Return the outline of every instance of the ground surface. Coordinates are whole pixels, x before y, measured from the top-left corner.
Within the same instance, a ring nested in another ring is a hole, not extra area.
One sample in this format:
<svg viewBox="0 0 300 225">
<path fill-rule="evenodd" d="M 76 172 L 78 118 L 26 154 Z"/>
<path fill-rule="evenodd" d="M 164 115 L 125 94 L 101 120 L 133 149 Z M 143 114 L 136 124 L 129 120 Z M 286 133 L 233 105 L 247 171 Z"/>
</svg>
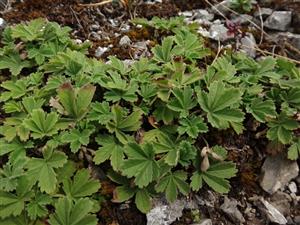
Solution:
<svg viewBox="0 0 300 225">
<path fill-rule="evenodd" d="M 120 46 L 119 42 L 122 36 L 126 35 L 130 38 L 132 42 L 141 42 L 149 40 L 148 44 L 148 48 L 160 41 L 162 34 L 158 34 L 151 29 L 137 28 L 129 25 L 128 20 L 133 17 L 141 17 L 150 18 L 154 16 L 165 17 L 175 16 L 181 11 L 211 7 L 206 1 L 192 0 L 193 1 L 176 0 L 171 0 L 153 4 L 140 3 L 126 8 L 121 3 L 108 4 L 104 6 L 96 7 L 90 7 L 82 5 L 92 3 L 92 1 L 76 0 L 25 0 L 21 2 L 12 3 L 10 10 L 4 12 L 2 16 L 7 23 L 12 24 L 30 20 L 39 17 L 44 17 L 51 21 L 55 21 L 62 25 L 70 26 L 73 30 L 72 34 L 74 37 L 83 41 L 89 39 L 92 43 L 92 47 L 89 54 L 94 57 L 97 47 L 111 46 L 109 50 L 98 58 L 106 59 L 110 55 L 115 55 L 122 59 L 131 59 L 134 55 L 138 53 L 136 49 L 129 47 L 124 47 Z M 229 149 L 230 159 L 234 161 L 238 165 L 239 173 L 237 177 L 231 180 L 232 190 L 228 196 L 237 200 L 240 204 L 239 208 L 243 212 L 246 208 L 246 202 L 251 202 L 250 198 L 254 196 L 262 196 L 266 198 L 272 197 L 261 189 L 259 183 L 260 169 L 266 154 L 275 153 L 267 147 L 267 141 L 257 141 L 249 123 L 247 131 L 242 135 L 238 136 L 232 133 L 224 132 L 224 136 L 206 137 L 210 142 L 223 145 Z M 103 206 L 99 216 L 101 224 L 119 225 L 139 225 L 146 224 L 146 220 L 145 215 L 141 214 L 131 203 L 121 205 L 112 203 L 108 200 Z M 212 201 L 213 207 L 200 206 L 201 216 L 209 218 L 213 221 L 213 224 L 238 224 L 231 221 L 219 208 L 225 198 L 205 189 L 199 193 L 191 195 L 190 198 L 196 201 L 197 197 L 201 196 L 208 201 Z M 268 4 L 261 4 L 260 7 L 267 6 L 277 10 L 292 10 L 294 14 L 300 14 L 300 2 L 289 0 L 275 0 Z M 275 47 L 275 53 L 297 59 L 299 59 L 299 49 L 290 46 L 288 44 Z M 252 217 L 246 215 L 246 224 L 257 225 L 267 224 L 266 219 L 259 210 L 252 212 Z M 183 217 L 179 221 L 174 223 L 176 225 L 190 224 L 194 223 L 192 214 L 190 210 L 186 210 Z M 271 51 L 276 43 L 265 40 L 258 45 L 261 50 Z M 102 184 L 102 192 L 106 195 L 112 195 L 114 185 L 108 182 Z M 300 215 L 300 206 L 292 203 L 290 207 L 289 217 Z M 292 24 L 296 32 L 299 32 L 300 25 L 294 20 Z M 258 30 L 254 35 L 258 38 L 262 33 Z"/>
</svg>

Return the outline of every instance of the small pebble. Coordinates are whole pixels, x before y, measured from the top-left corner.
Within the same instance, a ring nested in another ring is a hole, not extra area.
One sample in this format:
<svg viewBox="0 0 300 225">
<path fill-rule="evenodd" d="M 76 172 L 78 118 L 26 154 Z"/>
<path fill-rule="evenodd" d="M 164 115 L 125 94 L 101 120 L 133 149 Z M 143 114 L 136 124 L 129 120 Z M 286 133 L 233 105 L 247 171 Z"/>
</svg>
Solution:
<svg viewBox="0 0 300 225">
<path fill-rule="evenodd" d="M 296 183 L 292 181 L 288 186 L 289 189 L 291 193 L 296 193 L 297 191 L 297 187 Z"/>
</svg>

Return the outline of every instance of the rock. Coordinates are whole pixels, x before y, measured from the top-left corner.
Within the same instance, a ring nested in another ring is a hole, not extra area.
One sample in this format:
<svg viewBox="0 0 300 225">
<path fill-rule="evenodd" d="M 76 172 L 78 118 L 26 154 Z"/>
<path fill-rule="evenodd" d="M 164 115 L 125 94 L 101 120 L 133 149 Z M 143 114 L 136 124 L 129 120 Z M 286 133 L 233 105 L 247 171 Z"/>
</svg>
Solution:
<svg viewBox="0 0 300 225">
<path fill-rule="evenodd" d="M 264 207 L 265 208 L 261 208 L 261 209 L 266 215 L 271 222 L 279 224 L 286 224 L 287 222 L 286 218 L 271 204 L 267 201 L 262 198 L 260 200 Z"/>
<path fill-rule="evenodd" d="M 286 159 L 285 155 L 281 154 L 281 155 L 267 157 L 261 169 L 261 175 L 260 186 L 267 192 L 271 194 L 275 193 L 278 190 L 286 185 L 291 180 L 298 176 L 299 170 L 299 168 L 297 162 Z"/>
<path fill-rule="evenodd" d="M 300 224 L 300 214 L 299 216 L 295 216 L 294 219 L 294 221 L 296 225 Z"/>
<path fill-rule="evenodd" d="M 288 32 L 282 32 L 276 35 L 278 40 L 282 40 L 283 38 L 287 40 L 295 47 L 299 49 L 300 49 L 300 34 L 296 34 Z"/>
<path fill-rule="evenodd" d="M 189 18 L 193 16 L 193 11 L 185 11 L 183 12 L 179 12 L 178 15 L 183 16 Z"/>
<path fill-rule="evenodd" d="M 260 0 L 260 4 L 263 5 L 267 5 L 271 4 L 274 0 Z"/>
<path fill-rule="evenodd" d="M 194 225 L 212 225 L 212 220 L 210 219 L 205 219 L 201 220 L 199 223 L 195 224 L 191 224 Z"/>
<path fill-rule="evenodd" d="M 126 35 L 124 36 L 120 39 L 119 44 L 121 46 L 129 46 L 131 43 L 131 39 Z"/>
<path fill-rule="evenodd" d="M 300 21 L 300 13 L 295 11 L 293 14 L 292 19 L 292 25 L 294 29 L 294 30 L 296 33 L 300 33 L 300 25 L 299 27 Z"/>
<path fill-rule="evenodd" d="M 4 19 L 2 18 L 0 18 L 0 30 L 2 30 L 6 27 L 6 23 Z"/>
<path fill-rule="evenodd" d="M 120 30 L 124 32 L 128 32 L 130 29 L 130 25 L 128 24 L 122 24 Z"/>
<path fill-rule="evenodd" d="M 142 57 L 149 57 L 151 54 L 149 50 L 148 51 L 148 46 L 150 43 L 150 42 L 148 39 L 147 41 L 143 41 L 137 42 L 132 45 L 132 48 L 134 48 L 134 52 L 133 57 L 134 59 L 138 59 Z"/>
<path fill-rule="evenodd" d="M 100 25 L 98 24 L 92 24 L 90 27 L 91 30 L 99 30 L 100 29 Z"/>
<path fill-rule="evenodd" d="M 251 57 L 255 58 L 256 56 L 256 48 L 255 50 L 256 45 L 256 41 L 254 35 L 251 33 L 246 33 L 246 36 L 242 37 L 240 41 L 241 43 L 241 50 L 245 52 L 245 53 Z"/>
<path fill-rule="evenodd" d="M 203 28 L 200 26 L 197 31 L 197 33 L 198 33 L 205 37 L 210 37 L 210 33 L 207 29 Z"/>
<path fill-rule="evenodd" d="M 221 13 L 225 15 L 229 14 L 230 10 L 230 8 L 231 0 L 225 0 L 221 2 L 213 6 L 212 5 L 212 10 L 215 14 L 219 14 Z"/>
<path fill-rule="evenodd" d="M 199 19 L 203 20 L 212 21 L 214 18 L 214 14 L 210 13 L 207 10 L 201 9 L 197 10 L 196 9 L 194 16 L 195 19 Z"/>
<path fill-rule="evenodd" d="M 264 24 L 264 26 L 270 29 L 276 30 L 285 31 L 288 29 L 291 24 L 292 18 L 292 12 L 290 11 L 274 11 L 266 20 Z"/>
<path fill-rule="evenodd" d="M 106 52 L 110 49 L 107 47 L 103 47 L 99 46 L 96 50 L 95 53 L 95 57 L 99 58 L 100 57 Z"/>
<path fill-rule="evenodd" d="M 101 38 L 101 36 L 96 32 L 92 31 L 90 34 L 92 37 L 98 40 L 102 39 Z"/>
<path fill-rule="evenodd" d="M 149 211 L 146 216 L 147 218 L 147 225 L 169 225 L 173 223 L 175 221 L 182 216 L 182 213 L 185 208 L 190 209 L 194 209 L 189 207 L 191 207 L 191 205 L 197 206 L 196 205 L 195 203 L 191 203 L 191 200 L 189 200 L 182 198 L 184 199 L 177 199 L 175 202 L 171 203 L 167 203 L 164 201 L 160 199 L 156 199 L 153 201 L 154 205 L 154 208 Z"/>
<path fill-rule="evenodd" d="M 246 14 L 242 14 L 238 16 L 233 18 L 231 21 L 232 22 L 236 24 L 245 25 L 249 24 L 251 20 L 252 22 L 253 18 L 251 15 Z"/>
<path fill-rule="evenodd" d="M 148 4 L 162 3 L 162 0 L 146 0 L 145 3 Z"/>
<path fill-rule="evenodd" d="M 297 184 L 295 182 L 291 182 L 288 186 L 289 189 L 291 193 L 297 193 Z"/>
<path fill-rule="evenodd" d="M 125 59 L 124 61 L 123 59 L 123 63 L 124 63 L 126 67 L 132 66 L 132 64 L 133 64 L 137 61 L 129 59 Z"/>
<path fill-rule="evenodd" d="M 264 21 L 266 18 L 272 14 L 273 10 L 270 8 L 260 8 L 260 10 L 255 11 L 254 14 L 255 17 L 260 18 L 260 14 L 261 16 Z"/>
<path fill-rule="evenodd" d="M 224 202 L 220 207 L 220 209 L 230 217 L 233 222 L 244 223 L 245 221 L 245 220 L 242 214 L 237 207 L 238 203 L 235 199 L 230 200 L 229 198 L 225 196 Z"/>
<path fill-rule="evenodd" d="M 75 44 L 79 44 L 78 45 L 82 44 L 82 40 L 78 39 L 76 39 L 74 40 Z"/>
<path fill-rule="evenodd" d="M 226 28 L 224 24 L 214 24 L 210 27 L 209 32 L 209 36 L 210 38 L 218 41 L 223 41 L 221 42 L 234 38 L 234 35 L 229 33 L 228 34 L 228 29 Z"/>
<path fill-rule="evenodd" d="M 270 202 L 281 214 L 286 215 L 290 215 L 290 210 L 292 199 L 290 195 L 284 192 L 278 192 L 271 196 L 270 201 Z"/>
<path fill-rule="evenodd" d="M 300 34 L 296 34 L 288 32 L 278 32 L 280 33 L 275 33 L 270 35 L 271 38 L 268 39 L 273 40 L 277 42 L 283 42 L 285 40 L 289 42 L 291 44 L 298 49 L 300 49 Z"/>
</svg>

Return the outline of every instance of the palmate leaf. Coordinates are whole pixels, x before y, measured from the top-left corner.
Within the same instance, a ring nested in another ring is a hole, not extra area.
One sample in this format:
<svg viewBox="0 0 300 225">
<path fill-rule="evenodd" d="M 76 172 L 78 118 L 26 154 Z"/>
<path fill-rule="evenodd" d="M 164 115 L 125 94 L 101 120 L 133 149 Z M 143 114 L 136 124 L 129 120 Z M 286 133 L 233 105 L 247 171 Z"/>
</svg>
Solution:
<svg viewBox="0 0 300 225">
<path fill-rule="evenodd" d="M 2 83 L 0 86 L 9 91 L 2 92 L 0 97 L 0 101 L 6 101 L 10 99 L 16 99 L 21 97 L 25 95 L 26 94 L 28 85 L 29 85 L 27 80 L 22 79 L 18 79 L 20 80 L 14 81 L 9 80 Z"/>
<path fill-rule="evenodd" d="M 174 111 L 169 108 L 163 103 L 161 102 L 162 103 L 157 103 L 155 106 L 156 109 L 155 110 L 153 113 L 153 114 L 155 117 L 156 121 L 163 121 L 165 125 L 166 124 L 170 124 L 174 119 L 174 118 L 178 117 L 178 115 L 179 113 Z"/>
<path fill-rule="evenodd" d="M 191 182 L 190 187 L 191 185 L 192 190 L 197 191 L 202 187 L 204 182 L 209 186 L 215 191 L 221 193 L 228 193 L 229 191 L 230 185 L 228 179 L 235 176 L 237 169 L 235 168 L 235 164 L 234 164 L 230 162 L 219 162 L 210 166 L 207 171 L 203 172 L 205 171 L 198 170 L 194 172 L 192 177 L 191 178 Z"/>
<path fill-rule="evenodd" d="M 128 185 L 124 185 L 122 186 L 118 186 L 114 191 L 114 197 L 113 202 L 124 202 L 135 196 L 135 203 L 137 207 L 141 212 L 146 213 L 150 211 L 151 207 L 151 197 L 147 189 L 145 188 L 141 189 L 135 188 L 133 188 Z"/>
<path fill-rule="evenodd" d="M 113 119 L 106 124 L 106 127 L 110 133 L 115 133 L 117 138 L 122 144 L 126 144 L 128 142 L 128 138 L 124 132 L 136 131 L 140 128 L 142 115 L 143 114 L 142 110 L 138 109 L 130 114 L 126 116 L 127 112 L 121 107 L 117 105 L 113 105 L 111 109 L 111 114 L 112 112 Z"/>
<path fill-rule="evenodd" d="M 31 113 L 33 110 L 38 109 L 42 107 L 45 101 L 44 99 L 40 99 L 33 97 L 26 97 L 22 99 L 22 104 L 24 107 L 27 113 Z"/>
<path fill-rule="evenodd" d="M 124 147 L 119 143 L 117 141 L 114 137 L 110 136 L 100 136 L 96 138 L 96 142 L 100 145 L 102 145 L 95 153 L 93 160 L 96 164 L 100 164 L 109 159 L 111 164 L 112 168 L 116 171 L 120 170 L 121 167 L 123 162 L 124 157 Z"/>
<path fill-rule="evenodd" d="M 61 141 L 65 143 L 70 143 L 70 147 L 72 152 L 75 153 L 79 150 L 82 145 L 86 146 L 87 145 L 89 144 L 90 138 L 89 138 L 93 131 L 92 129 L 85 129 L 81 131 L 77 129 L 72 129 L 70 132 L 66 133 L 61 136 Z"/>
<path fill-rule="evenodd" d="M 18 117 L 9 117 L 4 121 L 4 125 L 1 127 L 0 128 L 0 132 L 4 137 L 5 140 L 9 142 L 10 142 L 16 138 L 17 136 L 19 137 L 21 141 L 26 141 L 29 139 L 29 135 L 30 131 L 24 126 L 23 121 L 26 117 L 26 114 L 18 114 Z"/>
<path fill-rule="evenodd" d="M 142 147 L 134 143 L 130 143 L 126 149 L 126 154 L 128 157 L 128 159 L 124 161 L 122 168 L 122 173 L 129 178 L 134 177 L 134 181 L 136 185 L 140 188 L 146 187 L 150 183 L 159 177 L 159 166 L 155 158 L 155 153 L 152 145 L 147 143 Z"/>
<path fill-rule="evenodd" d="M 1 220 L 1 225 L 44 225 L 44 223 L 39 220 L 35 220 L 29 221 L 26 214 L 24 212 L 20 214 L 22 215 L 16 216 L 11 216 L 5 219 Z"/>
<path fill-rule="evenodd" d="M 223 57 L 216 58 L 218 59 L 211 65 L 209 66 L 208 67 L 207 71 L 204 77 L 204 79 L 207 85 L 208 86 L 215 81 L 225 81 L 229 83 L 236 83 L 240 81 L 238 77 L 236 76 L 235 75 L 237 71 L 235 67 L 230 61 L 227 57 L 223 56 Z"/>
<path fill-rule="evenodd" d="M 9 162 L 4 165 L 2 170 L 1 168 L 0 170 L 0 190 L 3 191 L 12 191 L 16 189 L 18 182 L 19 177 L 23 176 L 25 173 L 24 171 L 24 167 L 27 161 L 22 159 L 22 160 L 15 161 L 14 163 Z"/>
<path fill-rule="evenodd" d="M 24 161 L 25 161 L 26 157 L 26 148 L 31 148 L 33 147 L 33 143 L 30 141 L 29 141 L 26 143 L 22 143 L 16 140 L 13 141 L 9 143 L 3 139 L 0 139 L 0 156 L 2 156 L 8 154 L 9 162 L 13 163 L 13 164 L 19 161 L 19 160 Z"/>
<path fill-rule="evenodd" d="M 182 134 L 187 133 L 190 137 L 195 138 L 197 138 L 198 134 L 201 133 L 206 133 L 208 130 L 208 128 L 202 117 L 192 116 L 191 116 L 187 118 L 183 118 L 179 120 L 180 125 L 177 130 L 178 130 L 178 133 L 182 135 Z"/>
<path fill-rule="evenodd" d="M 134 84 L 130 83 L 126 89 L 127 90 L 112 89 L 106 92 L 105 92 L 104 96 L 105 100 L 115 102 L 117 102 L 123 99 L 124 100 L 130 102 L 134 102 L 138 99 L 137 98 L 136 92 L 138 91 L 138 87 Z"/>
<path fill-rule="evenodd" d="M 31 158 L 26 166 L 28 169 L 28 176 L 30 180 L 33 184 L 37 182 L 38 182 L 38 187 L 39 185 L 41 191 L 45 191 L 46 193 L 50 193 L 54 192 L 57 184 L 57 177 L 56 173 L 54 169 L 62 167 L 67 161 L 67 157 L 64 153 L 56 151 L 51 150 L 50 148 L 46 148 L 43 153 L 43 158 Z"/>
<path fill-rule="evenodd" d="M 183 166 L 186 167 L 190 165 L 191 161 L 195 159 L 197 154 L 197 150 L 193 144 L 190 141 L 184 140 L 180 142 L 179 147 L 179 158 L 178 162 Z"/>
<path fill-rule="evenodd" d="M 71 199 L 77 199 L 83 197 L 91 196 L 94 193 L 98 191 L 101 185 L 100 185 L 99 181 L 90 178 L 89 170 L 85 169 L 80 169 L 82 170 L 77 171 L 73 179 L 65 179 L 63 182 L 63 189 L 67 196 Z"/>
<path fill-rule="evenodd" d="M 141 212 L 146 213 L 150 211 L 151 207 L 151 195 L 150 190 L 154 189 L 153 188 L 151 184 L 150 186 L 141 189 L 137 187 L 133 187 L 131 182 L 130 180 L 111 170 L 111 171 L 108 172 L 108 176 L 112 181 L 121 185 L 123 185 L 115 188 L 114 191 L 113 196 L 113 200 L 111 201 L 118 203 L 124 202 L 135 196 L 135 203 L 137 207 Z"/>
<path fill-rule="evenodd" d="M 188 86 L 183 89 L 184 90 L 175 88 L 172 93 L 175 97 L 171 99 L 169 103 L 167 104 L 168 108 L 176 112 L 178 112 L 180 113 L 180 117 L 185 117 L 189 114 L 189 110 L 196 106 L 196 102 L 193 98 L 193 90 L 192 88 Z"/>
<path fill-rule="evenodd" d="M 38 192 L 35 196 L 33 200 L 32 198 L 31 201 L 26 205 L 26 209 L 30 218 L 33 220 L 35 220 L 39 217 L 43 217 L 47 215 L 48 213 L 48 209 L 47 211 L 46 205 L 51 203 L 52 201 L 51 197 L 48 195 Z"/>
<path fill-rule="evenodd" d="M 49 60 L 45 65 L 44 63 L 42 67 L 46 73 L 50 73 L 61 74 L 59 75 L 65 74 L 72 77 L 76 77 L 78 75 L 83 73 L 88 70 L 89 63 L 88 65 L 87 59 L 84 54 L 78 51 L 73 51 L 69 49 L 66 49 L 68 50 L 64 52 L 60 52 Z"/>
<path fill-rule="evenodd" d="M 17 216 L 21 214 L 24 209 L 25 205 L 25 202 L 29 201 L 32 195 L 29 184 L 26 178 L 22 176 L 18 181 L 17 189 L 16 189 L 15 193 L 0 191 L 0 219 L 2 219 L 6 218 L 10 216 Z"/>
<path fill-rule="evenodd" d="M 49 221 L 50 225 L 97 225 L 97 220 L 96 216 L 90 214 L 90 211 L 91 213 L 93 207 L 93 203 L 88 199 L 84 199 L 82 198 L 75 202 L 66 197 L 64 197 L 59 199 L 55 205 L 55 213 L 51 215 Z"/>
<path fill-rule="evenodd" d="M 103 87 L 109 90 L 105 92 L 104 96 L 105 100 L 115 102 L 119 101 L 122 99 L 126 101 L 133 102 L 137 100 L 137 96 L 136 93 L 138 90 L 137 84 L 134 81 L 128 82 L 119 73 L 115 71 L 109 71 L 109 74 L 101 77 L 98 79 L 98 83 Z"/>
<path fill-rule="evenodd" d="M 0 191 L 0 218 L 4 219 L 5 218 L 11 216 L 17 216 L 21 214 L 25 206 L 25 201 L 28 200 L 29 200 L 29 196 L 18 196 L 17 194 L 13 194 L 8 192 Z"/>
<path fill-rule="evenodd" d="M 11 54 L 3 56 L 0 56 L 0 70 L 3 69 L 9 69 L 9 70 L 13 76 L 15 76 L 19 75 L 23 68 L 31 67 L 31 63 L 29 61 L 23 60 L 21 58 L 19 54 L 17 53 L 11 53 Z"/>
<path fill-rule="evenodd" d="M 88 115 L 88 119 L 92 121 L 97 121 L 102 125 L 106 125 L 113 117 L 112 112 L 111 114 L 109 103 L 105 101 L 101 102 L 96 102 L 91 104 L 91 110 Z"/>
<path fill-rule="evenodd" d="M 59 129 L 58 122 L 58 116 L 59 115 L 54 112 L 49 113 L 45 113 L 42 109 L 34 109 L 31 114 L 31 118 L 27 119 L 25 119 L 23 123 L 25 127 L 31 131 L 31 136 L 35 139 L 42 138 L 46 136 L 51 136 L 57 133 Z"/>
<path fill-rule="evenodd" d="M 64 84 L 60 86 L 57 92 L 58 92 L 59 101 L 60 101 L 66 111 L 68 115 L 75 119 L 81 119 L 86 113 L 94 95 L 96 88 L 95 86 L 88 84 L 78 89 L 72 88 L 74 87 L 70 84 L 72 83 L 64 83 Z"/>
<path fill-rule="evenodd" d="M 268 139 L 273 141 L 277 140 L 283 144 L 287 144 L 291 142 L 293 135 L 293 130 L 297 129 L 299 127 L 299 123 L 296 121 L 290 118 L 283 112 L 277 118 L 273 120 L 272 120 L 268 123 L 268 127 L 270 127 L 270 128 L 267 133 L 267 137 Z"/>
<path fill-rule="evenodd" d="M 300 88 L 290 88 L 289 90 L 280 94 L 281 98 L 290 105 L 290 106 L 295 108 L 299 110 L 300 108 Z"/>
<path fill-rule="evenodd" d="M 173 54 L 182 56 L 186 59 L 192 61 L 198 59 L 200 59 L 208 55 L 209 55 L 209 49 L 205 48 L 204 47 L 203 40 L 201 39 L 196 35 L 187 30 L 183 29 L 180 29 L 180 30 L 176 32 L 176 34 L 174 38 L 176 45 L 173 49 L 172 52 Z"/>
<path fill-rule="evenodd" d="M 189 194 L 190 188 L 187 182 L 186 184 L 187 175 L 185 172 L 181 171 L 176 171 L 173 173 L 168 173 L 158 181 L 158 183 L 155 188 L 157 192 L 165 192 L 167 200 L 170 202 L 172 202 L 176 200 L 178 193 L 179 192 L 185 195 Z"/>
<path fill-rule="evenodd" d="M 258 98 L 255 99 L 254 98 L 249 106 L 247 106 L 247 112 L 252 114 L 255 119 L 260 122 L 266 122 L 266 118 L 275 118 L 277 113 L 276 114 L 275 106 L 274 102 L 272 100 L 268 100 L 264 101 Z"/>
<path fill-rule="evenodd" d="M 180 152 L 179 142 L 174 141 L 174 137 L 170 136 L 162 131 L 158 129 L 157 129 L 149 131 L 146 135 L 145 133 L 144 140 L 145 142 L 152 143 L 155 150 L 156 155 L 157 154 L 166 153 L 163 157 L 165 163 L 171 166 L 176 166 L 179 160 Z"/>
<path fill-rule="evenodd" d="M 299 158 L 300 154 L 300 138 L 298 138 L 288 149 L 288 159 L 293 160 L 297 160 Z"/>
<path fill-rule="evenodd" d="M 210 122 L 213 127 L 224 129 L 229 127 L 231 123 L 239 123 L 243 121 L 244 117 L 244 113 L 236 107 L 241 101 L 241 94 L 238 88 L 228 88 L 220 81 L 217 82 L 213 82 L 208 88 L 209 92 L 207 93 L 202 91 L 198 89 L 197 91 L 198 101 L 201 107 L 207 114 L 208 121 Z"/>
<path fill-rule="evenodd" d="M 173 37 L 168 37 L 164 38 L 161 45 L 157 45 L 153 48 L 152 49 L 153 55 L 154 53 L 153 60 L 154 60 L 160 63 L 166 63 L 170 61 L 171 61 L 172 57 L 172 47 L 174 42 Z"/>
<path fill-rule="evenodd" d="M 33 20 L 27 25 L 23 23 L 19 24 L 12 29 L 12 37 L 16 38 L 20 38 L 21 40 L 26 42 L 29 41 L 37 40 L 39 38 L 43 35 L 45 26 L 45 19 L 36 19 L 34 20 Z"/>
</svg>

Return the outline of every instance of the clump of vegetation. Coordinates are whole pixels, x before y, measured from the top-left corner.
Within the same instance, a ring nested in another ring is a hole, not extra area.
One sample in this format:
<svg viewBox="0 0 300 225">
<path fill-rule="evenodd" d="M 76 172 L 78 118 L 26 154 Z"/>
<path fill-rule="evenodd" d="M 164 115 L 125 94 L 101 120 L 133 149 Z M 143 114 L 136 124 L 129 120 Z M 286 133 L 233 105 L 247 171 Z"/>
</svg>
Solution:
<svg viewBox="0 0 300 225">
<path fill-rule="evenodd" d="M 231 0 L 230 3 L 230 7 L 241 12 L 249 12 L 251 11 L 253 7 L 252 0 Z"/>
<path fill-rule="evenodd" d="M 244 130 L 244 123 L 254 119 L 262 128 L 267 129 L 266 137 L 272 142 L 287 146 L 289 159 L 297 159 L 300 149 L 300 139 L 296 132 L 299 127 L 300 91 L 300 71 L 293 63 L 268 57 L 258 62 L 241 54 L 221 56 L 205 68 L 199 68 L 199 61 L 209 55 L 209 50 L 203 46 L 203 39 L 184 27 L 174 30 L 174 34 L 163 39 L 161 43 L 152 49 L 153 58 L 142 58 L 129 67 L 116 57 L 110 57 L 110 64 L 86 56 L 87 44 L 77 45 L 69 36 L 70 29 L 39 19 L 29 23 L 7 28 L 3 33 L 0 55 L 1 80 L 1 113 L 4 117 L 0 129 L 0 164 L 0 220 L 2 224 L 42 224 L 46 220 L 52 225 L 98 224 L 96 214 L 99 210 L 103 198 L 100 194 L 101 181 L 92 175 L 89 165 L 101 166 L 109 179 L 117 185 L 113 199 L 117 203 L 133 199 L 139 210 L 145 213 L 151 209 L 151 198 L 163 194 L 170 203 L 180 195 L 188 195 L 191 190 L 198 191 L 205 185 L 220 193 L 227 193 L 230 188 L 229 179 L 237 173 L 234 162 L 228 161 L 226 148 L 207 141 L 205 137 L 222 130 L 228 130 L 241 134 Z"/>
</svg>

